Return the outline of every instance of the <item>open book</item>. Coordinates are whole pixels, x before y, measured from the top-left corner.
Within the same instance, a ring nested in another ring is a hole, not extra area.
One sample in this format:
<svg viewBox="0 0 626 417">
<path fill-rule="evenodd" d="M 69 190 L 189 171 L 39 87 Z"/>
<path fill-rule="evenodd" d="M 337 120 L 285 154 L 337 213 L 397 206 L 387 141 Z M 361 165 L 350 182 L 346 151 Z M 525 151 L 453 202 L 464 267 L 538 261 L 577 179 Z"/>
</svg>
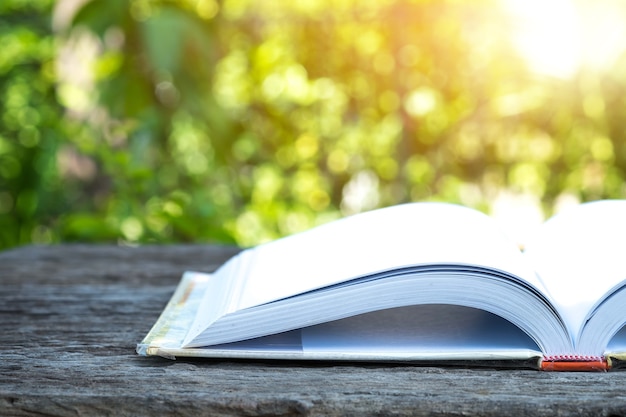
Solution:
<svg viewBox="0 0 626 417">
<path fill-rule="evenodd" d="M 364 361 L 396 361 L 435 363 L 497 364 L 559 370 L 582 370 L 619 368 L 626 360 L 626 199 L 583 204 L 560 213 L 542 225 L 522 252 L 499 228 L 495 220 L 475 210 L 445 203 L 413 203 L 385 208 L 341 219 L 308 231 L 242 251 L 212 274 L 187 272 L 159 320 L 136 350 L 144 355 L 234 358 Z"/>
</svg>

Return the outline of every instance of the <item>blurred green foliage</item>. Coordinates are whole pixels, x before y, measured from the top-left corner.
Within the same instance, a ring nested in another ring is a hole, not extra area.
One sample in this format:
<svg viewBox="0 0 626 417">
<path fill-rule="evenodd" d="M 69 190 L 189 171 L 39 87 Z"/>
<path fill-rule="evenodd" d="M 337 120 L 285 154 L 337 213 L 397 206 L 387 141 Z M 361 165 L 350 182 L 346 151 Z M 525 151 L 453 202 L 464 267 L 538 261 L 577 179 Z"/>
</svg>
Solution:
<svg viewBox="0 0 626 417">
<path fill-rule="evenodd" d="M 0 249 L 31 242 L 88 241 L 148 242 L 215 241 L 251 245 L 305 229 L 343 215 L 407 201 L 440 200 L 460 203 L 488 211 L 503 192 L 535 198 L 548 215 L 564 195 L 582 201 L 603 198 L 624 198 L 626 171 L 626 131 L 622 122 L 626 104 L 626 59 L 619 59 L 603 70 L 581 68 L 571 77 L 557 78 L 534 73 L 512 46 L 510 18 L 497 1 L 460 2 L 451 0 L 309 1 L 187 0 L 93 0 L 89 1 L 5 0 L 0 5 L 0 224 Z"/>
</svg>

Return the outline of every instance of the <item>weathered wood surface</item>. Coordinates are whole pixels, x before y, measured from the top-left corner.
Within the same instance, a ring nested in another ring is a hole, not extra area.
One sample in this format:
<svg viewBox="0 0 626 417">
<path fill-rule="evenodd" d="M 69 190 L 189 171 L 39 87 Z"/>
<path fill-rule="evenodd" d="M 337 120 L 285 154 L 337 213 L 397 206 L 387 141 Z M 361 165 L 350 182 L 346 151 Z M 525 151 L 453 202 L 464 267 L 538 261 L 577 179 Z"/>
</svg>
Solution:
<svg viewBox="0 0 626 417">
<path fill-rule="evenodd" d="M 133 349 L 155 321 L 185 269 L 212 270 L 237 251 L 233 248 L 209 246 L 118 247 L 69 245 L 52 247 L 26 247 L 0 253 L 0 416 L 56 416 L 101 415 L 129 416 L 244 415 L 249 416 L 394 415 L 626 415 L 626 372 L 604 373 L 548 373 L 529 370 L 504 370 L 372 365 L 243 362 L 206 360 L 186 361 L 139 357 Z"/>
</svg>

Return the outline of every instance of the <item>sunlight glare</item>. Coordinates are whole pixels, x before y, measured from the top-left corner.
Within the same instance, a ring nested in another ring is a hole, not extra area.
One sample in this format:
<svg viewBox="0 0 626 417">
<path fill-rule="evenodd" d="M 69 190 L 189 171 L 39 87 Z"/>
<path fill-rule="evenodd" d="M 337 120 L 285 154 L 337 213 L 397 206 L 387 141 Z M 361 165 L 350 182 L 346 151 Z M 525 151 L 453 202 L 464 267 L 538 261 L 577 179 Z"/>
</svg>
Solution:
<svg viewBox="0 0 626 417">
<path fill-rule="evenodd" d="M 531 68 L 538 73 L 564 78 L 570 77 L 583 67 L 599 70 L 605 69 L 612 65 L 625 48 L 626 31 L 624 6 L 617 1 L 563 0 L 502 0 L 506 11 L 511 14 L 514 24 L 514 43 Z"/>
</svg>

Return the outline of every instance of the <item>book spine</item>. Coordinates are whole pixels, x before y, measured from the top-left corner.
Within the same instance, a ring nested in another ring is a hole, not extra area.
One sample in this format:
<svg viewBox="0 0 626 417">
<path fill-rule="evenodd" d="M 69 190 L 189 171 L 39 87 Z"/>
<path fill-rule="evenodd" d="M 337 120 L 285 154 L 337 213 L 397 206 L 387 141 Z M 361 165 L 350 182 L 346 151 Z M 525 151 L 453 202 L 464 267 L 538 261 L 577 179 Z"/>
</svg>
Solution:
<svg viewBox="0 0 626 417">
<path fill-rule="evenodd" d="M 604 357 L 598 356 L 574 355 L 553 355 L 551 356 L 545 356 L 540 364 L 541 370 L 548 371 L 585 371 L 589 372 L 594 371 L 606 372 L 611 368 Z"/>
</svg>

